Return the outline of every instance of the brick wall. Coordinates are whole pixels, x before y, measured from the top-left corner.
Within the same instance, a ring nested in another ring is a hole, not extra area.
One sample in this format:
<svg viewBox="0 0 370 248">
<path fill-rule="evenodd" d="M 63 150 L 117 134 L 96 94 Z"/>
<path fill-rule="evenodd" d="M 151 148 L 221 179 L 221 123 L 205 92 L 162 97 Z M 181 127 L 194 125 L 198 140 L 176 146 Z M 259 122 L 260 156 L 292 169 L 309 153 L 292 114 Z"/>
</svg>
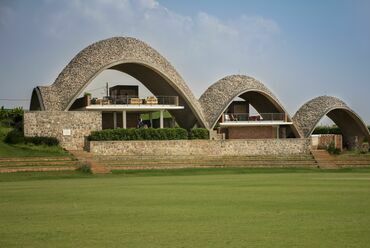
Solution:
<svg viewBox="0 0 370 248">
<path fill-rule="evenodd" d="M 318 148 L 321 149 L 325 149 L 332 143 L 334 143 L 335 148 L 342 150 L 343 146 L 342 141 L 342 135 L 328 134 L 322 134 L 318 136 Z"/>
<path fill-rule="evenodd" d="M 246 126 L 242 127 L 228 127 L 227 136 L 228 139 L 269 139 L 276 138 L 277 136 L 277 131 L 276 127 L 268 126 Z"/>
<path fill-rule="evenodd" d="M 86 111 L 37 111 L 33 112 L 25 112 L 24 117 L 24 130 L 25 136 L 31 137 L 36 136 L 43 136 L 56 137 L 60 142 L 63 148 L 71 150 L 82 150 L 85 143 L 85 137 L 89 135 L 91 131 L 100 130 L 102 129 L 102 117 L 100 112 Z M 63 135 L 63 129 L 67 134 L 70 130 L 70 135 Z"/>
<path fill-rule="evenodd" d="M 304 154 L 308 154 L 310 147 L 310 139 L 256 139 L 254 140 L 178 140 L 156 141 L 91 141 L 89 145 L 90 152 L 99 155 L 138 155 L 136 156 L 151 155 L 163 156 L 170 155 L 206 155 L 234 156 L 263 155 L 281 155 Z"/>
</svg>

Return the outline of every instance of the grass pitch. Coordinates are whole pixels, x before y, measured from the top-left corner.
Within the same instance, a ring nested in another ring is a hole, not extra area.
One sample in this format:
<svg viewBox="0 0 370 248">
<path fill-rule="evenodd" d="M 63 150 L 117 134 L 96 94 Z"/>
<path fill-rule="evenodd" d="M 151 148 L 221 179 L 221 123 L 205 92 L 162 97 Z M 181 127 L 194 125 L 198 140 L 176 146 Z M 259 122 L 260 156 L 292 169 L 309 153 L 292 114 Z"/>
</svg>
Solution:
<svg viewBox="0 0 370 248">
<path fill-rule="evenodd" d="M 100 176 L 81 174 L 74 172 L 54 173 L 17 173 L 0 175 L 0 247 L 209 247 L 367 247 L 370 243 L 370 170 L 345 170 L 321 172 L 314 170 L 267 169 L 263 170 L 243 169 L 208 169 L 195 172 L 191 170 L 180 170 L 168 172 L 134 172 Z"/>
</svg>

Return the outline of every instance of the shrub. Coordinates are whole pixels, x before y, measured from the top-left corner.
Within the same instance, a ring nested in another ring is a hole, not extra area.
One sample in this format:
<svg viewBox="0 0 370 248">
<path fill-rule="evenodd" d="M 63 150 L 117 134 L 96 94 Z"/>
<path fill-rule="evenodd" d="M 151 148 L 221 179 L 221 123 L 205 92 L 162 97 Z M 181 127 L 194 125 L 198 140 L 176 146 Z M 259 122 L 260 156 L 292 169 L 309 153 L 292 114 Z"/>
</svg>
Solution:
<svg viewBox="0 0 370 248">
<path fill-rule="evenodd" d="M 5 137 L 4 141 L 9 144 L 14 144 L 23 143 L 24 141 L 24 133 L 17 129 L 14 129 L 7 133 L 7 135 Z"/>
<path fill-rule="evenodd" d="M 186 139 L 188 138 L 188 134 L 186 130 L 181 128 L 165 128 L 161 129 L 147 128 L 139 128 L 141 129 L 133 128 L 127 129 L 108 129 L 100 131 L 95 131 L 87 138 L 91 141 L 97 141 L 120 140 L 173 140 Z"/>
<path fill-rule="evenodd" d="M 340 128 L 336 126 L 317 126 L 313 132 L 313 134 L 342 134 Z"/>
<path fill-rule="evenodd" d="M 90 173 L 88 174 L 92 173 L 91 166 L 90 166 L 87 164 L 83 164 L 77 168 L 77 170 L 82 172 L 83 173 Z"/>
<path fill-rule="evenodd" d="M 35 145 L 42 145 L 51 146 L 55 146 L 59 145 L 59 140 L 53 137 L 25 137 L 24 140 L 26 144 L 31 143 Z"/>
<path fill-rule="evenodd" d="M 207 129 L 203 128 L 192 128 L 190 132 L 189 139 L 209 139 L 209 131 Z"/>
<path fill-rule="evenodd" d="M 328 146 L 326 150 L 331 154 L 335 154 L 336 155 L 340 154 L 341 150 L 340 152 L 340 149 L 336 148 L 334 142 L 331 142 Z"/>
<path fill-rule="evenodd" d="M 4 141 L 9 144 L 19 144 L 21 143 L 38 145 L 55 146 L 59 145 L 59 141 L 56 138 L 52 137 L 24 137 L 24 133 L 18 129 L 14 129 L 12 130 L 6 134 Z"/>
</svg>

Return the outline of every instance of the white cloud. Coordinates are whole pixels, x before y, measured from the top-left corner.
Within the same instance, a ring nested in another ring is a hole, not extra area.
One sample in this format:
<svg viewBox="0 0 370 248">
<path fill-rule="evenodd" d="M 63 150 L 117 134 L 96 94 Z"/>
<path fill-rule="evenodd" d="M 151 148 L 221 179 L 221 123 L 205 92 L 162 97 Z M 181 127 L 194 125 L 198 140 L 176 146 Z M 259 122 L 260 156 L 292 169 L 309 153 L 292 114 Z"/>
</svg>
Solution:
<svg viewBox="0 0 370 248">
<path fill-rule="evenodd" d="M 16 31 L 21 39 L 32 40 L 34 47 L 44 52 L 32 54 L 30 49 L 28 56 L 39 58 L 39 67 L 34 70 L 35 76 L 30 83 L 35 86 L 39 80 L 46 84 L 50 84 L 54 81 L 58 74 L 77 52 L 93 42 L 115 36 L 131 36 L 143 40 L 157 50 L 170 61 L 183 77 L 197 97 L 214 81 L 229 74 L 246 72 L 252 61 L 262 57 L 271 50 L 279 36 L 279 26 L 275 21 L 259 16 L 237 16 L 227 20 L 223 20 L 206 12 L 198 12 L 191 16 L 178 13 L 167 8 L 154 0 L 71 0 L 67 1 L 53 0 L 44 0 L 41 5 L 32 5 L 32 10 L 28 10 L 24 5 L 19 5 L 15 16 L 19 27 Z M 3 13 L 10 13 L 8 9 L 0 8 L 0 20 L 3 25 Z M 39 44 L 43 44 L 43 48 L 38 48 Z M 49 61 L 42 65 L 42 61 Z M 26 33 L 21 31 L 26 29 Z"/>
<path fill-rule="evenodd" d="M 270 51 L 269 47 L 273 46 L 280 31 L 278 24 L 273 20 L 258 16 L 248 16 L 244 15 L 228 20 L 223 20 L 204 12 L 200 12 L 194 16 L 187 16 L 179 14 L 166 8 L 153 0 L 142 0 L 138 1 L 130 0 L 115 1 L 111 0 L 93 0 L 89 1 L 75 0 L 63 9 L 50 13 L 49 34 L 61 39 L 68 39 L 68 37 L 90 43 L 100 39 L 116 36 L 133 36 L 145 41 L 158 50 L 173 63 L 192 88 L 198 95 L 211 83 L 216 79 L 230 73 L 236 73 L 241 70 L 245 71 L 244 65 L 253 60 L 258 59 Z"/>
</svg>

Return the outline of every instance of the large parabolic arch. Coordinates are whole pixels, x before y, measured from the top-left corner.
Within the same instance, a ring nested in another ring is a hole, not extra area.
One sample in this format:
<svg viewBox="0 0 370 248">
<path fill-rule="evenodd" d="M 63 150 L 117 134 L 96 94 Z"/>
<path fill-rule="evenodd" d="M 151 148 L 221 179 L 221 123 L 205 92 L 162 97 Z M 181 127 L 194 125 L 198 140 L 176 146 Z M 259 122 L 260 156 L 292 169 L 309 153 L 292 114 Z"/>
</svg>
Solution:
<svg viewBox="0 0 370 248">
<path fill-rule="evenodd" d="M 222 114 L 234 99 L 236 96 L 246 100 L 260 113 L 287 113 L 287 112 L 279 101 L 269 89 L 261 82 L 251 77 L 243 75 L 230 75 L 221 79 L 209 87 L 202 95 L 199 100 L 202 107 L 205 118 L 211 128 L 213 128 Z M 294 137 L 301 137 L 301 135 L 293 123 L 291 131 Z M 292 121 L 289 115 L 288 116 L 288 121 Z"/>
<path fill-rule="evenodd" d="M 360 142 L 366 138 L 370 141 L 370 134 L 368 128 L 359 116 L 341 100 L 335 97 L 329 96 L 319 96 L 303 104 L 293 117 L 293 121 L 305 137 L 309 137 L 312 133 L 318 123 L 325 115 L 334 121 L 337 126 L 341 129 L 345 143 L 350 146 L 353 141 L 353 138 L 357 137 Z"/>
<path fill-rule="evenodd" d="M 77 54 L 62 71 L 52 85 L 36 87 L 32 93 L 30 110 L 67 111 L 75 100 L 98 74 L 107 69 L 114 69 L 128 74 L 140 81 L 155 95 L 179 95 L 179 104 L 185 107 L 182 111 L 172 113 L 181 127 L 192 128 L 195 123 L 212 130 L 218 119 L 235 97 L 248 98 L 249 102 L 261 113 L 272 112 L 282 112 L 287 113 L 280 102 L 264 84 L 251 77 L 240 75 L 233 75 L 225 77 L 210 86 L 198 100 L 195 97 L 180 75 L 170 63 L 154 49 L 142 41 L 129 37 L 113 37 L 95 43 L 87 47 Z M 294 121 L 291 130 L 295 137 L 308 137 L 318 122 L 324 115 L 328 115 L 343 130 L 345 138 L 357 136 L 361 139 L 366 137 L 370 140 L 369 132 L 360 117 L 339 99 L 332 97 L 318 97 L 308 102 L 299 109 L 293 118 L 288 117 L 288 121 Z"/>
<path fill-rule="evenodd" d="M 63 70 L 51 86 L 40 86 L 35 88 L 31 101 L 31 109 L 40 108 L 41 110 L 58 111 L 67 111 L 75 99 L 82 93 L 85 88 L 98 74 L 107 69 L 114 69 L 126 73 L 140 81 L 155 95 L 179 95 L 179 103 L 186 108 L 180 113 L 176 112 L 172 113 L 180 125 L 184 127 L 191 128 L 197 122 L 200 126 L 209 127 L 203 116 L 199 103 L 180 75 L 168 61 L 155 50 L 145 43 L 134 38 L 126 37 L 115 37 L 97 42 L 87 47 L 77 54 Z"/>
</svg>

